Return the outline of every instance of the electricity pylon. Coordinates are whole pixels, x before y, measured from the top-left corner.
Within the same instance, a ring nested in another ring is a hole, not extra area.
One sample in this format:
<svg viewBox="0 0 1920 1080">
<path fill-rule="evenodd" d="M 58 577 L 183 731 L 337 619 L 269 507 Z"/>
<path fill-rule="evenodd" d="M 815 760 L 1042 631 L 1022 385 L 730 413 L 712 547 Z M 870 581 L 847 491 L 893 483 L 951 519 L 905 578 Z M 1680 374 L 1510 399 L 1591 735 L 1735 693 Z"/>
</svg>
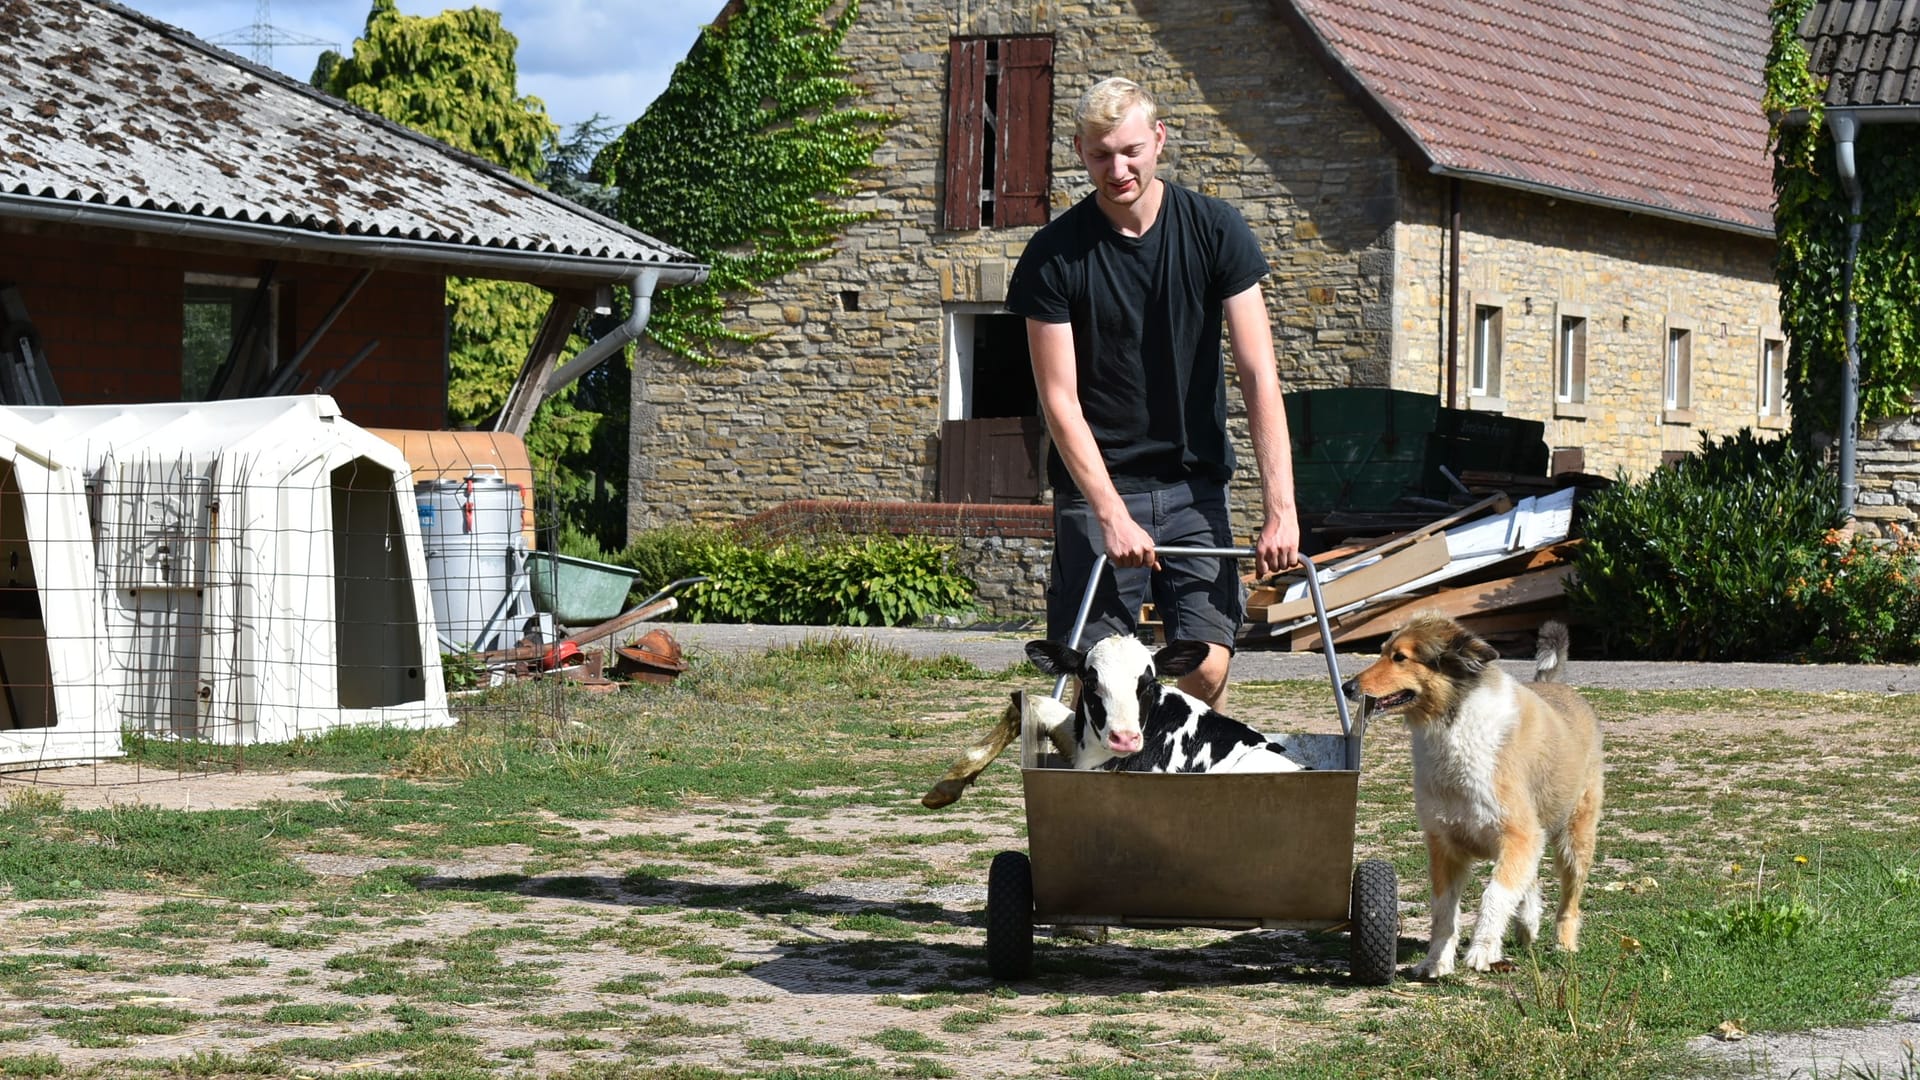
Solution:
<svg viewBox="0 0 1920 1080">
<path fill-rule="evenodd" d="M 257 0 L 255 21 L 249 26 L 225 32 L 207 39 L 212 43 L 227 46 L 247 46 L 250 58 L 256 64 L 270 69 L 273 65 L 273 45 L 285 45 L 331 49 L 337 47 L 338 43 L 282 29 L 272 25 L 270 19 L 270 0 Z"/>
</svg>

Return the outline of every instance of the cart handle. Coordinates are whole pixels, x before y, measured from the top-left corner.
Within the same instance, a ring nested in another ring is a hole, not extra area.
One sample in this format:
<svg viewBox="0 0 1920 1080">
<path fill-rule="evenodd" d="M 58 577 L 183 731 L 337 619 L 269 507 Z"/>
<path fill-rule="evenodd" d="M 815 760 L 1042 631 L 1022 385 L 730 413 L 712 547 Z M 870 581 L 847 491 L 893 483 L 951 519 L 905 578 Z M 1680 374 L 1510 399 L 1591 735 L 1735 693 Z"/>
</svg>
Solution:
<svg viewBox="0 0 1920 1080">
<path fill-rule="evenodd" d="M 1297 559 L 1306 572 L 1306 581 L 1313 605 L 1343 733 L 1351 739 L 1354 731 L 1347 703 L 1341 688 L 1341 679 L 1325 603 L 1323 599 L 1315 564 L 1306 554 L 1299 554 Z M 1097 555 L 1068 640 L 1068 647 L 1077 649 L 1083 634 L 1100 577 L 1108 565 L 1108 555 L 1103 551 Z M 1252 547 L 1193 547 L 1167 546 L 1155 548 L 1155 554 L 1179 557 L 1252 558 L 1256 553 Z M 1063 701 L 1068 676 L 1062 675 L 1056 681 L 1052 696 L 1057 701 Z"/>
</svg>

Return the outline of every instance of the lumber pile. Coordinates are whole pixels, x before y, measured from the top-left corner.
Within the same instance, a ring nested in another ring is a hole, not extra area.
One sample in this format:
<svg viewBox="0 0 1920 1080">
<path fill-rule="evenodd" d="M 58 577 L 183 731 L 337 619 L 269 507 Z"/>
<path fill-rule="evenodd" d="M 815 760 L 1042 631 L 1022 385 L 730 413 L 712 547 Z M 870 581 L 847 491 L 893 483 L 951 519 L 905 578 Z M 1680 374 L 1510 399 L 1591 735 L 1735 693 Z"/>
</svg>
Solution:
<svg viewBox="0 0 1920 1080">
<path fill-rule="evenodd" d="M 1315 557 L 1335 645 L 1360 647 L 1388 634 L 1416 610 L 1439 610 L 1490 640 L 1527 638 L 1544 619 L 1565 616 L 1563 586 L 1579 541 L 1570 537 L 1576 487 L 1565 487 L 1515 499 L 1497 490 L 1470 505 L 1387 536 L 1354 541 Z M 1253 586 L 1248 597 L 1245 643 L 1296 651 L 1320 649 L 1319 628 L 1302 570 Z"/>
</svg>

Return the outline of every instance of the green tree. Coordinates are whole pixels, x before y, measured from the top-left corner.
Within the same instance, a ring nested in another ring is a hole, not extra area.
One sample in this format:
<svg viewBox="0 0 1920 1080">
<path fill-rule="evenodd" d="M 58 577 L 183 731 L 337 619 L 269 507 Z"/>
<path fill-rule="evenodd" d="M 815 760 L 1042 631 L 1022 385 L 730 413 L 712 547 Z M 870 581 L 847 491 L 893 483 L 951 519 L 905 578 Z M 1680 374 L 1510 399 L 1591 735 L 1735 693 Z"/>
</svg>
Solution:
<svg viewBox="0 0 1920 1080">
<path fill-rule="evenodd" d="M 1848 243 L 1849 198 L 1843 190 L 1820 103 L 1826 82 L 1809 70 L 1809 56 L 1797 32 L 1814 0 L 1774 0 L 1773 39 L 1766 70 L 1766 108 L 1772 117 L 1777 238 L 1776 275 L 1781 291 L 1781 323 L 1791 342 L 1788 385 L 1798 436 L 1836 429 L 1846 360 L 1843 277 Z M 1862 193 L 1862 229 L 1851 290 L 1857 309 L 1861 418 L 1876 419 L 1909 414 L 1920 383 L 1920 210 L 1920 144 L 1911 125 L 1862 124 L 1854 147 Z"/>
<path fill-rule="evenodd" d="M 565 144 L 540 99 L 517 93 L 516 40 L 495 11 L 477 7 L 426 17 L 400 15 L 393 0 L 374 0 L 362 37 L 354 43 L 351 57 L 323 56 L 315 71 L 315 82 L 330 93 L 451 146 L 502 166 L 523 179 L 551 183 L 560 180 L 579 192 L 592 194 L 582 175 L 593 148 L 609 134 L 598 118 L 577 128 Z M 455 426 L 478 424 L 498 413 L 535 337 L 551 297 L 533 284 L 476 278 L 449 278 L 446 302 L 450 308 L 448 422 Z M 542 405 L 525 440 L 544 487 L 536 496 L 547 503 L 550 524 L 571 524 L 616 543 L 624 519 L 623 501 L 609 498 L 594 477 L 624 482 L 624 457 L 616 477 L 596 453 L 596 438 L 604 442 L 613 422 L 623 425 L 617 440 L 624 455 L 624 396 L 617 402 L 617 417 L 601 413 L 573 387 Z M 586 341 L 576 334 L 566 346 L 577 352 Z M 617 501 L 623 503 L 609 521 L 607 506 Z"/>
<path fill-rule="evenodd" d="M 751 341 L 755 334 L 726 325 L 727 296 L 756 293 L 758 285 L 829 254 L 844 227 L 869 215 L 842 207 L 882 139 L 887 116 L 845 104 L 861 95 L 839 50 L 859 11 L 855 0 L 745 0 L 729 19 L 706 28 L 659 98 L 595 159 L 593 176 L 617 188 L 617 217 L 695 255 L 712 268 L 706 284 L 665 289 L 655 299 L 647 334 L 668 351 L 690 360 L 712 363 L 718 343 Z"/>
</svg>

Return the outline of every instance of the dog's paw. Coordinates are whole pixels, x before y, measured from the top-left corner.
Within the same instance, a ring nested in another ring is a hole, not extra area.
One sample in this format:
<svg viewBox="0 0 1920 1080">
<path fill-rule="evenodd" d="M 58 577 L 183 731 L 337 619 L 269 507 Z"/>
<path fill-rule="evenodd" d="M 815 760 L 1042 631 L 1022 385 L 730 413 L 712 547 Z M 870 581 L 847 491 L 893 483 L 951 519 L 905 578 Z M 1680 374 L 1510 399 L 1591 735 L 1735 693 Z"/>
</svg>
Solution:
<svg viewBox="0 0 1920 1080">
<path fill-rule="evenodd" d="M 1417 980 L 1436 980 L 1450 975 L 1454 969 L 1451 959 L 1430 957 L 1416 966 L 1412 972 L 1412 977 Z"/>
<path fill-rule="evenodd" d="M 1502 951 L 1498 944 L 1484 946 L 1476 942 L 1467 951 L 1464 962 L 1467 967 L 1477 972 L 1486 972 L 1502 960 Z"/>
</svg>

